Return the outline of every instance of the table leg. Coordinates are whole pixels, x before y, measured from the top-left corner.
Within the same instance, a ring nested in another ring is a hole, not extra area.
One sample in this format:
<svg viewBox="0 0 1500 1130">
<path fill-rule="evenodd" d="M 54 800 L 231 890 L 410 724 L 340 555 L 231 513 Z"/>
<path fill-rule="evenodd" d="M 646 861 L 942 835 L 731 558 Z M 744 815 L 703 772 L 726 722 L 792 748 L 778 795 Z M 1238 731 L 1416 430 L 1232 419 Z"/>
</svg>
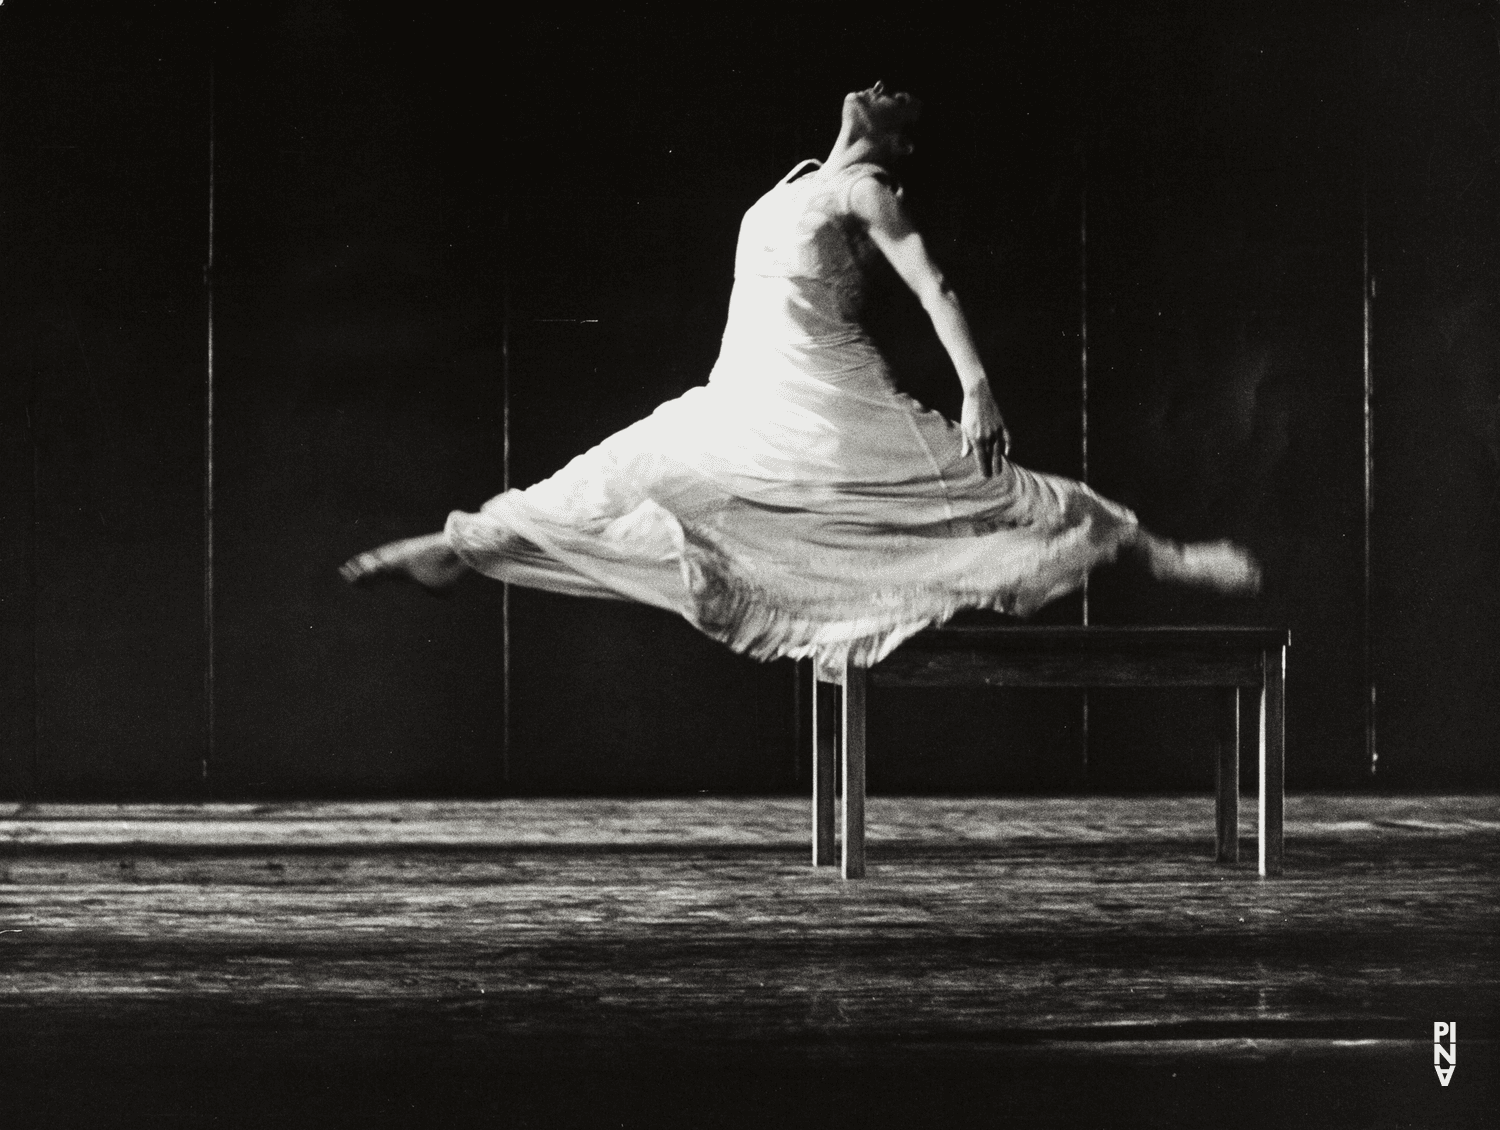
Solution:
<svg viewBox="0 0 1500 1130">
<path fill-rule="evenodd" d="M 845 665 L 843 685 L 843 780 L 842 877 L 847 880 L 861 878 L 865 875 L 865 733 L 867 674 L 864 668 Z"/>
<path fill-rule="evenodd" d="M 1263 665 L 1264 673 L 1261 701 L 1260 742 L 1258 784 L 1259 816 L 1258 871 L 1261 876 L 1280 876 L 1283 866 L 1284 743 L 1285 695 L 1285 647 L 1265 651 Z"/>
<path fill-rule="evenodd" d="M 837 686 L 819 679 L 814 663 L 813 679 L 812 850 L 813 867 L 833 865 L 835 844 L 835 782 L 837 739 L 839 716 L 837 701 L 839 692 Z"/>
<path fill-rule="evenodd" d="M 1239 862 L 1238 824 L 1239 812 L 1239 709 L 1240 691 L 1238 687 L 1218 689 L 1217 718 L 1216 836 L 1217 862 L 1231 864 Z"/>
</svg>

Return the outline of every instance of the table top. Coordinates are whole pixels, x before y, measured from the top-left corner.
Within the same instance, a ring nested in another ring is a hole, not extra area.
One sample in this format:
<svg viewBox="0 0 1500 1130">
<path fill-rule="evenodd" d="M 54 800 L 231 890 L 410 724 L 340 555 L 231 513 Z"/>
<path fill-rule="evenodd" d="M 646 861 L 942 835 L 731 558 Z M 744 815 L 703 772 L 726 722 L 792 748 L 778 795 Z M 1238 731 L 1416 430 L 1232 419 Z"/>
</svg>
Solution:
<svg viewBox="0 0 1500 1130">
<path fill-rule="evenodd" d="M 1033 650 L 1078 651 L 1128 649 L 1144 650 L 1198 648 L 1259 650 L 1288 646 L 1290 633 L 1285 627 L 1245 626 L 1078 626 L 983 625 L 979 626 L 952 626 L 923 630 L 902 645 L 900 650 L 932 650 L 971 649 L 988 651 Z"/>
</svg>

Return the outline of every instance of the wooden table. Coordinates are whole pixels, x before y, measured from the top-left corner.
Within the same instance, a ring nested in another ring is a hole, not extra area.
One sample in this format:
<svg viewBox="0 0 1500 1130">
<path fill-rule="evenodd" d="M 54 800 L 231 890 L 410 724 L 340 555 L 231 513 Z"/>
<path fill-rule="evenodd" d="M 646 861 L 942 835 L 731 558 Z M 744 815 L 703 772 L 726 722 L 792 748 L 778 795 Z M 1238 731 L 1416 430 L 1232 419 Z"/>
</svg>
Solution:
<svg viewBox="0 0 1500 1130">
<path fill-rule="evenodd" d="M 874 668 L 845 667 L 837 684 L 813 675 L 813 865 L 834 863 L 835 829 L 834 807 L 836 747 L 842 749 L 842 875 L 847 880 L 865 875 L 865 798 L 866 706 L 868 687 L 981 685 L 997 687 L 1209 687 L 1223 690 L 1217 701 L 1217 860 L 1222 863 L 1238 863 L 1239 727 L 1241 699 L 1258 693 L 1259 739 L 1259 808 L 1258 871 L 1263 877 L 1282 873 L 1283 813 L 1286 629 L 1246 627 L 945 627 L 919 633 Z"/>
</svg>

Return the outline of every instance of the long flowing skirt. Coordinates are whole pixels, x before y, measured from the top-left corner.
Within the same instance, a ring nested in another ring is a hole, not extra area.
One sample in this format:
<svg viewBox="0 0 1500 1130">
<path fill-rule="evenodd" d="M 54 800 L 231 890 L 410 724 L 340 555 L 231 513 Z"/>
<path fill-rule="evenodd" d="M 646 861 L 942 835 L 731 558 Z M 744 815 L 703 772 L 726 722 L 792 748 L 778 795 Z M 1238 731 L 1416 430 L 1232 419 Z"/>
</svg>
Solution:
<svg viewBox="0 0 1500 1130">
<path fill-rule="evenodd" d="M 477 514 L 453 512 L 445 528 L 448 542 L 466 565 L 502 581 L 576 595 L 634 600 L 671 610 L 731 648 L 760 659 L 812 656 L 826 670 L 874 664 L 912 634 L 965 608 L 991 608 L 1023 616 L 1076 587 L 1095 565 L 1113 558 L 1134 532 L 1135 515 L 1073 480 L 1031 471 L 1009 462 L 987 479 L 963 452 L 959 427 L 895 389 L 883 360 L 866 339 L 770 347 L 728 337 L 711 379 L 579 456 L 544 482 L 492 498 Z"/>
</svg>

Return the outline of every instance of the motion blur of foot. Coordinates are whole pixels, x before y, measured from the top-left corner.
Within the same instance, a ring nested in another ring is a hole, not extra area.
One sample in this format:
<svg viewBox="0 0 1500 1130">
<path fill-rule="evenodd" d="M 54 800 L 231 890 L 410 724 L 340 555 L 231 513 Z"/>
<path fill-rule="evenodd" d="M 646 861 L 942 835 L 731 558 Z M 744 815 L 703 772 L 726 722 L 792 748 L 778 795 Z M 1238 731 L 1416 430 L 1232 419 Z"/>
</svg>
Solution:
<svg viewBox="0 0 1500 1130">
<path fill-rule="evenodd" d="M 448 546 L 442 534 L 433 534 L 388 543 L 349 559 L 339 570 L 344 580 L 352 584 L 365 586 L 385 581 L 396 581 L 413 583 L 433 593 L 443 593 L 450 589 L 466 571 L 466 567 Z"/>
<path fill-rule="evenodd" d="M 1263 579 L 1261 567 L 1246 549 L 1228 540 L 1181 544 L 1152 538 L 1147 550 L 1150 571 L 1158 580 L 1212 589 L 1225 595 L 1252 596 L 1260 591 Z"/>
</svg>

